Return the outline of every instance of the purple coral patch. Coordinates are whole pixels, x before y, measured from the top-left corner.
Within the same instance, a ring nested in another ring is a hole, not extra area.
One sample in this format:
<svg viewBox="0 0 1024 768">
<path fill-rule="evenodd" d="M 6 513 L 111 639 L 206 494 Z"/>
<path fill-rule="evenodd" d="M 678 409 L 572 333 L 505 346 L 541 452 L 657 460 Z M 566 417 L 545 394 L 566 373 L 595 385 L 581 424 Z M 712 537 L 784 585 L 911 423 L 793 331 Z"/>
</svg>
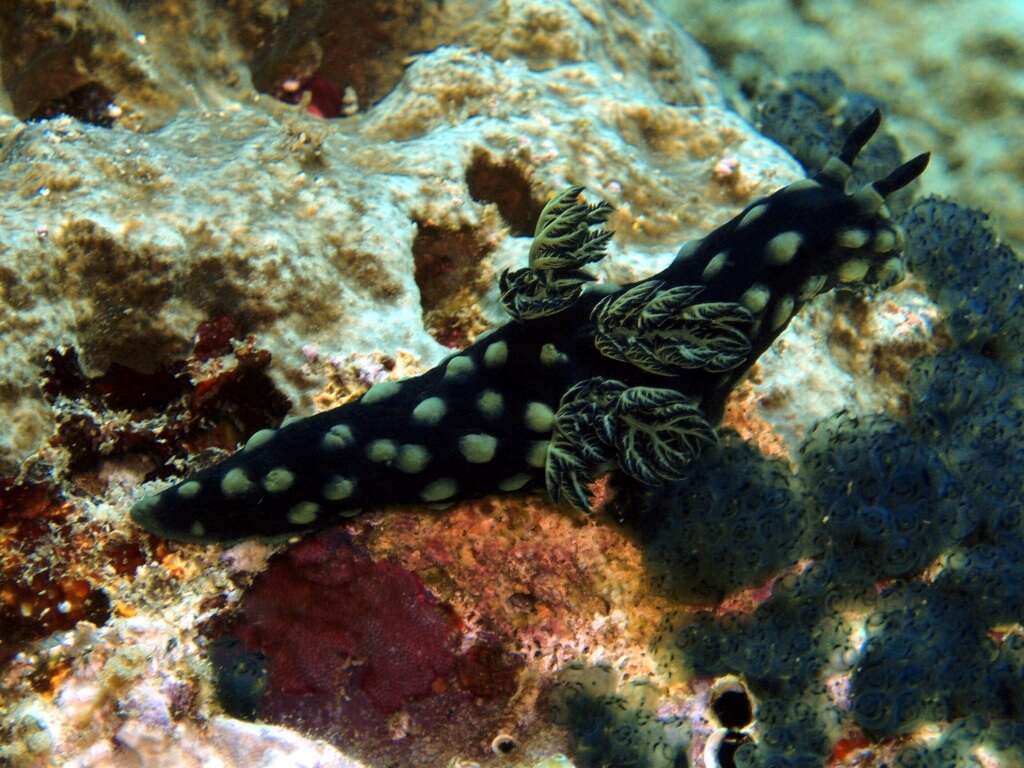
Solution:
<svg viewBox="0 0 1024 768">
<path fill-rule="evenodd" d="M 384 716 L 443 689 L 455 666 L 455 621 L 412 573 L 391 562 L 374 562 L 352 544 L 344 533 L 336 530 L 304 541 L 274 559 L 245 597 L 235 634 L 248 649 L 261 652 L 267 657 L 270 683 L 262 714 L 295 714 L 326 703 L 313 700 L 323 696 L 333 701 L 343 690 L 352 709 L 370 709 Z"/>
<path fill-rule="evenodd" d="M 228 623 L 210 629 L 214 641 L 211 652 L 221 704 L 232 714 L 291 725 L 326 739 L 373 764 L 444 764 L 453 756 L 476 750 L 483 756 L 514 691 L 523 660 L 504 650 L 501 638 L 486 633 L 459 656 L 468 631 L 452 610 L 429 592 L 417 576 L 396 562 L 374 560 L 341 529 L 331 529 L 301 542 L 272 559 L 266 571 L 257 577 Z"/>
</svg>

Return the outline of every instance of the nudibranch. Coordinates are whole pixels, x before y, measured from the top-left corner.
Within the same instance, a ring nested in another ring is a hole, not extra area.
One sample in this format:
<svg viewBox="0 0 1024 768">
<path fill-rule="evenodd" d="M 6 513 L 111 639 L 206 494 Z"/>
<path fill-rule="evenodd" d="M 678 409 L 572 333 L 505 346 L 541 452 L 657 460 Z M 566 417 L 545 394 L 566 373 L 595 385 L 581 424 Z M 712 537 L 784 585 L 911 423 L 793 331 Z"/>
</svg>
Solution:
<svg viewBox="0 0 1024 768">
<path fill-rule="evenodd" d="M 926 167 L 929 155 L 921 154 L 850 195 L 846 190 L 854 159 L 880 125 L 877 110 L 852 130 L 840 152 L 816 174 L 756 201 L 707 236 L 684 244 L 669 267 L 647 279 L 623 286 L 599 284 L 583 267 L 602 258 L 611 233 L 602 227 L 613 210 L 607 203 L 586 204 L 582 187 L 571 187 L 549 201 L 540 215 L 526 268 L 500 275 L 501 302 L 512 319 L 420 376 L 375 384 L 357 401 L 251 436 L 243 448 L 229 458 L 135 504 L 133 520 L 158 536 L 191 541 L 227 541 L 253 535 L 272 536 L 300 532 L 358 514 L 363 507 L 408 503 L 442 504 L 479 496 L 545 488 L 552 500 L 589 511 L 588 483 L 599 473 L 618 469 L 641 483 L 655 485 L 679 479 L 685 468 L 716 440 L 715 428 L 730 390 L 808 301 L 837 285 L 863 282 L 891 284 L 903 277 L 903 233 L 890 217 L 885 198 L 914 180 Z"/>
</svg>

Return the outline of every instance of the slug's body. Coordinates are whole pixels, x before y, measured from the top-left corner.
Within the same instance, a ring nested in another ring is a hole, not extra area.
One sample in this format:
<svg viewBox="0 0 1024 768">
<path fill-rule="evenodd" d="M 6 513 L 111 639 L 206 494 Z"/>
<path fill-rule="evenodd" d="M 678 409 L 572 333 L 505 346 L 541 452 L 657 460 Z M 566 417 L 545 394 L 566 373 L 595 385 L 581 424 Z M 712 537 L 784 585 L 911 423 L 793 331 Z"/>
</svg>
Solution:
<svg viewBox="0 0 1024 768">
<path fill-rule="evenodd" d="M 647 485 L 675 480 L 710 442 L 730 390 L 806 302 L 839 283 L 894 282 L 903 275 L 901 230 L 889 219 L 884 198 L 922 173 L 929 157 L 923 154 L 850 196 L 844 190 L 853 160 L 880 124 L 877 111 L 855 129 L 841 152 L 820 173 L 755 202 L 706 237 L 683 246 L 674 262 L 659 274 L 638 283 L 603 290 L 580 268 L 601 258 L 610 233 L 600 227 L 612 209 L 578 202 L 582 188 L 570 188 L 551 201 L 542 212 L 527 268 L 501 276 L 502 301 L 514 319 L 419 377 L 374 385 L 360 400 L 280 428 L 257 432 L 236 455 L 134 506 L 133 519 L 157 535 L 188 540 L 227 540 L 300 531 L 358 513 L 362 507 L 415 502 L 437 503 L 545 485 L 552 498 L 589 510 L 586 483 L 598 473 L 616 467 Z"/>
</svg>

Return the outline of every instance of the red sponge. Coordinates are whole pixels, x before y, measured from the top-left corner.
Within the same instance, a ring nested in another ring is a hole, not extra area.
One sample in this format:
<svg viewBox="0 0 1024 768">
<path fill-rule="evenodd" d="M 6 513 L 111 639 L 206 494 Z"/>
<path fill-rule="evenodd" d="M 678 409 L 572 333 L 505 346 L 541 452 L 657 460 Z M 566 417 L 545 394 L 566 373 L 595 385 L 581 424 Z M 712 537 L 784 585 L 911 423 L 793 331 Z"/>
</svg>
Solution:
<svg viewBox="0 0 1024 768">
<path fill-rule="evenodd" d="M 355 709 L 368 706 L 382 714 L 393 713 L 412 701 L 426 697 L 444 687 L 455 666 L 456 623 L 451 613 L 442 608 L 414 574 L 393 563 L 372 561 L 338 529 L 303 541 L 274 559 L 248 592 L 241 607 L 241 620 L 234 633 L 249 651 L 259 651 L 266 655 L 269 675 L 268 693 L 274 704 L 295 712 L 304 697 L 307 705 L 317 706 L 313 699 L 343 695 Z"/>
</svg>

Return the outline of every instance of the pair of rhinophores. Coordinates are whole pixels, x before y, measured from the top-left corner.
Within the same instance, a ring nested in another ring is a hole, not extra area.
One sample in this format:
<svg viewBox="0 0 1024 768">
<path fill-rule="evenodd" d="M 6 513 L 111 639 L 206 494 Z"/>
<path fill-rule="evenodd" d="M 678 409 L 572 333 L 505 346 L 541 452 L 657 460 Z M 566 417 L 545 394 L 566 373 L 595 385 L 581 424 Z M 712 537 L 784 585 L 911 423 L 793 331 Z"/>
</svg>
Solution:
<svg viewBox="0 0 1024 768">
<path fill-rule="evenodd" d="M 582 187 L 569 187 L 543 207 L 525 268 L 500 276 L 501 301 L 513 319 L 420 376 L 375 384 L 357 401 L 252 436 L 236 454 L 137 504 L 131 512 L 135 521 L 155 534 L 185 541 L 218 541 L 302 531 L 358 514 L 363 507 L 403 503 L 438 503 L 545 486 L 552 500 L 589 511 L 588 482 L 615 467 L 641 483 L 654 485 L 676 480 L 715 438 L 727 394 L 806 302 L 837 285 L 861 282 L 892 284 L 903 277 L 902 231 L 891 219 L 884 200 L 924 172 L 929 155 L 920 155 L 850 195 L 845 190 L 855 158 L 881 124 L 877 110 L 852 130 L 841 151 L 818 173 L 754 202 L 706 237 L 684 244 L 672 264 L 651 278 L 623 286 L 600 284 L 582 268 L 601 259 L 612 233 L 602 228 L 613 208 L 581 201 Z"/>
</svg>

